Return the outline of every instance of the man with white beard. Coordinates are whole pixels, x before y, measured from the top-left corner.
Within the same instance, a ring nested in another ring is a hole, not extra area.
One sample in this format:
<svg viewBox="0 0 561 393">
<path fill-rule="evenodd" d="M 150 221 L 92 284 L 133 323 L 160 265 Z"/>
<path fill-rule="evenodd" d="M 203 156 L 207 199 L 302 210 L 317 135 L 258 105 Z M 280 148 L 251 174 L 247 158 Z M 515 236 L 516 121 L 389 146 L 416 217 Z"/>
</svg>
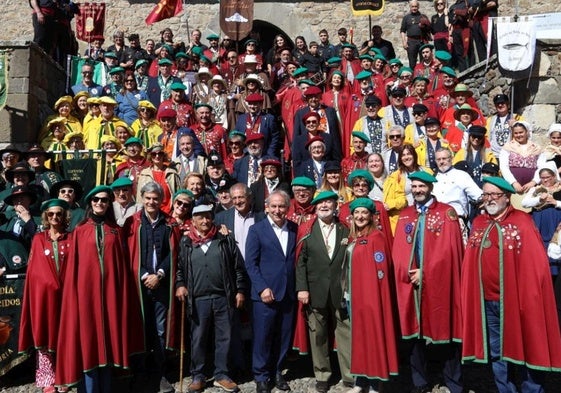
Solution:
<svg viewBox="0 0 561 393">
<path fill-rule="evenodd" d="M 343 383 L 351 388 L 353 384 L 353 378 L 350 373 L 350 321 L 343 300 L 341 285 L 341 271 L 347 243 L 342 240 L 349 237 L 349 230 L 336 219 L 335 212 L 337 205 L 338 195 L 331 191 L 322 191 L 311 201 L 316 208 L 316 217 L 300 225 L 299 232 L 300 236 L 297 242 L 301 246 L 297 248 L 296 289 L 299 302 L 307 311 L 307 322 L 314 372 L 316 379 L 316 391 L 320 393 L 328 393 L 331 374 L 329 339 L 332 335 L 329 331 L 330 325 L 334 330 L 337 347 L 337 354 Z M 307 352 L 306 336 L 300 341 L 295 339 L 294 347 L 300 348 L 300 352 Z M 298 313 L 298 319 L 302 318 L 302 313 Z"/>
<path fill-rule="evenodd" d="M 558 371 L 561 367 L 561 352 L 549 350 L 561 347 L 561 340 L 548 259 L 539 233 L 529 215 L 512 207 L 509 198 L 516 190 L 501 177 L 483 177 L 483 202 L 484 213 L 475 218 L 463 259 L 461 279 L 462 339 L 462 362 L 491 363 L 498 393 L 517 392 L 510 369 L 520 364 L 518 374 L 522 380 L 522 392 L 542 392 L 546 371 Z"/>
</svg>

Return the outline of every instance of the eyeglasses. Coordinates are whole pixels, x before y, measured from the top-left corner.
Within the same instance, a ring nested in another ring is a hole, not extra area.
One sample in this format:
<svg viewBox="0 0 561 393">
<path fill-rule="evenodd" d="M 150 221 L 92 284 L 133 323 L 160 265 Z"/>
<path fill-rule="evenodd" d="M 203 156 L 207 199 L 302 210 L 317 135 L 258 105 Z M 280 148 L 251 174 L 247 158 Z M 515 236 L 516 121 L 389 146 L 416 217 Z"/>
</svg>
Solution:
<svg viewBox="0 0 561 393">
<path fill-rule="evenodd" d="M 161 152 L 153 152 L 149 153 L 152 154 L 150 155 L 154 157 L 155 156 L 164 156 L 165 153 L 160 151 Z"/>
<path fill-rule="evenodd" d="M 376 108 L 379 106 L 375 104 L 366 104 L 365 106 L 367 109 Z"/>
<path fill-rule="evenodd" d="M 394 140 L 401 139 L 401 135 L 389 135 L 389 139 L 390 139 Z"/>
<path fill-rule="evenodd" d="M 16 155 L 12 154 L 7 154 L 9 155 L 4 155 L 2 158 L 2 160 L 6 161 L 16 159 L 17 157 Z M 553 139 L 552 137 L 551 139 Z"/>
<path fill-rule="evenodd" d="M 491 192 L 489 193 L 482 193 L 481 195 L 483 199 L 492 199 L 494 200 L 499 198 L 504 195 L 505 195 L 505 193 L 497 192 Z"/>
<path fill-rule="evenodd" d="M 50 218 L 55 217 L 62 217 L 62 212 L 47 212 L 47 216 Z"/>
<path fill-rule="evenodd" d="M 181 200 L 176 200 L 175 203 L 178 207 L 183 207 L 187 208 L 191 207 L 191 203 L 187 202 L 179 201 Z"/>
<path fill-rule="evenodd" d="M 310 193 L 312 191 L 308 189 L 293 189 L 293 193 L 296 194 Z"/>
<path fill-rule="evenodd" d="M 319 122 L 315 120 L 309 120 L 304 123 L 306 124 L 316 124 Z"/>
<path fill-rule="evenodd" d="M 93 72 L 82 72 L 82 75 L 86 76 L 89 75 L 93 75 Z"/>
<path fill-rule="evenodd" d="M 92 199 L 93 202 L 96 203 L 100 203 L 107 204 L 109 202 L 109 198 L 107 197 L 95 197 L 95 195 Z"/>
<path fill-rule="evenodd" d="M 357 183 L 352 185 L 353 188 L 356 187 L 362 188 L 366 188 L 370 186 L 366 183 L 364 183 L 360 182 L 362 183 Z"/>
<path fill-rule="evenodd" d="M 72 194 L 76 191 L 75 190 L 70 188 L 68 189 L 60 189 L 59 192 L 61 194 Z"/>
</svg>

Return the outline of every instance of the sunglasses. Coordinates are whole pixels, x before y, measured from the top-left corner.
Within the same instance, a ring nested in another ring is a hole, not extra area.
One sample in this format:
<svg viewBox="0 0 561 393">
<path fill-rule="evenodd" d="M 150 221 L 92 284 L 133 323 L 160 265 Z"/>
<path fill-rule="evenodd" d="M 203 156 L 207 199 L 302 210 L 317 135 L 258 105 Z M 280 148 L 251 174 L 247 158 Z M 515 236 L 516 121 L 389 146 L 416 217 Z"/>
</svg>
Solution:
<svg viewBox="0 0 561 393">
<path fill-rule="evenodd" d="M 231 146 L 241 146 L 242 143 L 240 142 L 234 141 L 230 141 L 228 144 Z"/>
<path fill-rule="evenodd" d="M 394 140 L 401 139 L 401 135 L 389 135 L 389 139 L 390 139 Z"/>
<path fill-rule="evenodd" d="M 139 109 L 141 112 L 147 112 L 151 110 L 148 108 L 143 107 Z"/>
<path fill-rule="evenodd" d="M 75 192 L 74 189 L 60 189 L 59 192 L 61 194 L 73 194 Z"/>
<path fill-rule="evenodd" d="M 319 122 L 314 120 L 308 120 L 310 121 L 306 121 L 305 124 L 316 124 Z"/>
<path fill-rule="evenodd" d="M 149 154 L 152 154 L 150 155 L 154 157 L 155 156 L 164 156 L 164 152 L 153 152 Z"/>
<path fill-rule="evenodd" d="M 47 216 L 50 218 L 55 217 L 62 217 L 62 212 L 47 212 Z"/>
<path fill-rule="evenodd" d="M 101 203 L 105 204 L 109 202 L 109 198 L 107 197 L 98 197 L 94 196 L 92 199 L 93 202 L 96 203 Z"/>
<path fill-rule="evenodd" d="M 179 201 L 181 200 L 176 200 L 175 203 L 178 207 L 182 207 L 189 208 L 191 205 L 191 203 L 187 202 Z"/>
<path fill-rule="evenodd" d="M 93 75 L 93 72 L 82 72 L 82 75 Z"/>
<path fill-rule="evenodd" d="M 426 112 L 419 113 L 417 112 L 418 113 L 413 113 L 413 116 L 422 116 L 426 114 Z"/>
</svg>

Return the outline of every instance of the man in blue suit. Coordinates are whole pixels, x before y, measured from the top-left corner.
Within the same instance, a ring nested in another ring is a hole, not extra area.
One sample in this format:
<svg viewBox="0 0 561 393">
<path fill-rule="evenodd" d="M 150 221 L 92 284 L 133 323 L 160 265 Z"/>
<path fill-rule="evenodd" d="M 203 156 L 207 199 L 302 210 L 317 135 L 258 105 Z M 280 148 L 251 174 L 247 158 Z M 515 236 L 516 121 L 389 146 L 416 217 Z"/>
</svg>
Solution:
<svg viewBox="0 0 561 393">
<path fill-rule="evenodd" d="M 264 146 L 263 153 L 269 156 L 279 156 L 280 150 L 280 135 L 278 126 L 273 115 L 262 112 L 263 98 L 261 94 L 255 93 L 249 95 L 245 100 L 248 104 L 249 112 L 239 115 L 237 120 L 235 129 L 245 133 L 247 137 L 251 134 L 258 133 L 264 135 Z"/>
<path fill-rule="evenodd" d="M 279 390 L 290 390 L 289 386 L 281 374 L 282 366 L 291 345 L 293 318 L 295 302 L 295 253 L 297 225 L 287 220 L 286 216 L 290 205 L 290 196 L 285 191 L 273 191 L 266 200 L 267 218 L 251 226 L 247 238 L 245 260 L 247 271 L 251 281 L 251 298 L 253 305 L 253 328 L 254 334 L 253 357 L 253 370 L 257 393 L 270 393 L 272 382 Z"/>
</svg>

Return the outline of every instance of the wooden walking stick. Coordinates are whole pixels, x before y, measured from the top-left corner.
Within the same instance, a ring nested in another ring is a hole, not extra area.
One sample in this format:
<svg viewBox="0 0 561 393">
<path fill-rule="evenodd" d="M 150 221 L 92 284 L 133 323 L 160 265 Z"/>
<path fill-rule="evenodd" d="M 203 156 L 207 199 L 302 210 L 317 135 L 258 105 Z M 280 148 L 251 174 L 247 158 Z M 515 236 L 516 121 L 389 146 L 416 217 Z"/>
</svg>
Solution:
<svg viewBox="0 0 561 393">
<path fill-rule="evenodd" d="M 184 345 L 184 340 L 185 312 L 185 301 L 184 299 L 181 303 L 181 321 L 180 344 L 180 375 L 179 373 L 180 384 L 179 393 L 183 393 L 183 377 L 184 355 L 185 350 Z"/>
</svg>

